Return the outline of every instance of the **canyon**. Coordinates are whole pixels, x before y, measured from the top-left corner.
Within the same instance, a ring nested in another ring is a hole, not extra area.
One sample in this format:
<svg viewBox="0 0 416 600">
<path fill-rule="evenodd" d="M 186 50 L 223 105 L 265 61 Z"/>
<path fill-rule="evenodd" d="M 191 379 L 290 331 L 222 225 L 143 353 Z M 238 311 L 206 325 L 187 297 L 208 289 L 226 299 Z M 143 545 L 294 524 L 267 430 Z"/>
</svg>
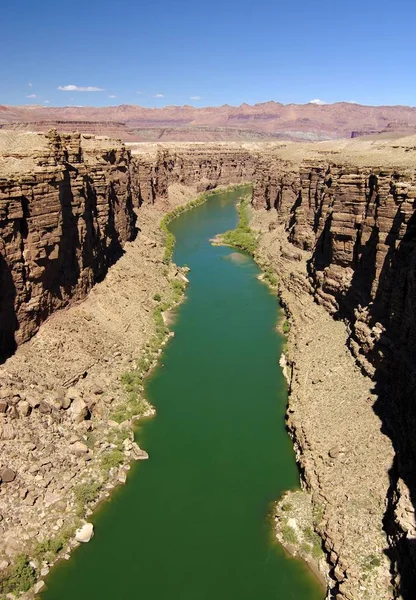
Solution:
<svg viewBox="0 0 416 600">
<path fill-rule="evenodd" d="M 415 585 L 415 402 L 415 221 L 416 175 L 414 165 L 416 142 L 415 136 L 362 138 L 314 143 L 260 142 L 128 144 L 92 134 L 15 132 L 6 129 L 0 132 L 1 330 L 0 444 L 1 448 L 0 518 L 0 557 L 5 565 L 34 537 L 42 539 L 61 528 L 74 515 L 73 489 L 94 476 L 96 464 L 118 427 L 110 416 L 125 394 L 119 376 L 139 358 L 153 329 L 154 293 L 169 294 L 170 284 L 184 274 L 163 262 L 163 236 L 158 226 L 163 215 L 204 191 L 223 185 L 253 182 L 252 226 L 259 236 L 258 262 L 277 273 L 279 297 L 292 323 L 285 360 L 289 386 L 288 427 L 294 441 L 303 485 L 317 514 L 313 525 L 322 538 L 329 597 L 338 599 L 409 598 Z M 127 442 L 124 449 L 127 459 L 141 452 Z M 315 112 L 327 107 L 309 107 Z"/>
</svg>

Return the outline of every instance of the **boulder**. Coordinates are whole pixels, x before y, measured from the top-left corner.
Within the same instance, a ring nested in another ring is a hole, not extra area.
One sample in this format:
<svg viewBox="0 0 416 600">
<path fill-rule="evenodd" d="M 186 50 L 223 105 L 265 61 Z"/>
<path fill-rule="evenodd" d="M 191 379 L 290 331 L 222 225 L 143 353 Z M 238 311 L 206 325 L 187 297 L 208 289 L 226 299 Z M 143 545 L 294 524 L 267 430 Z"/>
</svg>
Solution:
<svg viewBox="0 0 416 600">
<path fill-rule="evenodd" d="M 86 523 L 76 531 L 75 536 L 76 541 L 83 543 L 87 543 L 90 541 L 94 534 L 94 530 L 93 525 L 92 523 Z"/>
<path fill-rule="evenodd" d="M 145 460 L 149 458 L 149 457 L 148 453 L 139 447 L 137 443 L 133 442 L 132 444 L 131 451 L 134 459 L 139 460 Z"/>
<path fill-rule="evenodd" d="M 72 401 L 81 399 L 81 395 L 79 391 L 74 387 L 72 386 L 67 389 L 65 396 Z"/>
<path fill-rule="evenodd" d="M 32 409 L 39 407 L 40 403 L 40 401 L 38 398 L 31 396 L 27 396 L 27 398 L 26 398 L 30 405 Z"/>
<path fill-rule="evenodd" d="M 330 449 L 328 453 L 331 458 L 336 458 L 339 456 L 342 451 L 341 451 L 340 447 L 334 447 Z"/>
<path fill-rule="evenodd" d="M 61 393 L 57 395 L 57 401 L 59 405 L 62 409 L 66 410 L 71 406 L 72 402 L 72 398 L 71 398 L 67 395 Z"/>
<path fill-rule="evenodd" d="M 33 590 L 34 588 L 34 593 L 37 594 L 44 588 L 45 584 L 45 583 L 42 579 L 35 584 Z"/>
<path fill-rule="evenodd" d="M 4 483 L 9 483 L 14 481 L 16 477 L 16 472 L 11 469 L 7 467 L 0 469 L 0 480 Z"/>
<path fill-rule="evenodd" d="M 0 400 L 0 413 L 6 413 L 8 407 L 8 403 L 4 400 L 2 400 L 4 399 Z"/>
<path fill-rule="evenodd" d="M 31 407 L 28 401 L 24 400 L 22 400 L 18 403 L 17 407 L 17 411 L 19 415 L 20 419 L 21 418 L 27 417 L 30 413 Z"/>
<path fill-rule="evenodd" d="M 13 391 L 9 388 L 1 388 L 0 391 L 0 399 L 5 399 L 10 397 L 13 395 Z"/>
<path fill-rule="evenodd" d="M 4 423 L 2 426 L 0 423 L 0 439 L 5 440 L 13 440 L 16 436 L 13 425 L 10 423 Z"/>
<path fill-rule="evenodd" d="M 72 420 L 77 423 L 80 423 L 89 416 L 89 410 L 86 404 L 83 399 L 79 397 L 73 401 L 70 408 Z"/>
<path fill-rule="evenodd" d="M 77 441 L 71 445 L 70 448 L 77 456 L 80 456 L 88 453 L 90 451 L 89 450 L 88 446 L 83 443 L 79 441 Z"/>
<path fill-rule="evenodd" d="M 46 401 L 42 400 L 41 400 L 39 404 L 39 411 L 43 414 L 49 414 L 51 411 L 51 407 Z"/>
</svg>

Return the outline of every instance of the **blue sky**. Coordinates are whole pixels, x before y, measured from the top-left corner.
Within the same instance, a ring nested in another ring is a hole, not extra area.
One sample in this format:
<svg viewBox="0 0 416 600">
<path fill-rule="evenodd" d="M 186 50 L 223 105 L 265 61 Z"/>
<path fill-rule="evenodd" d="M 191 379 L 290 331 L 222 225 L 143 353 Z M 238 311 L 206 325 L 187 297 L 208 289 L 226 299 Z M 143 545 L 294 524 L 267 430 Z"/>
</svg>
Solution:
<svg viewBox="0 0 416 600">
<path fill-rule="evenodd" d="M 105 1 L 89 0 L 64 2 L 15 0 L 6 2 L 1 11 L 0 104 L 96 105 L 135 104 L 154 106 L 191 104 L 197 106 L 264 102 L 270 100 L 286 103 L 306 103 L 315 98 L 328 102 L 353 101 L 365 104 L 397 104 L 416 105 L 416 0 L 299 0 L 295 2 L 276 0 L 212 0 L 205 2 L 182 0 L 123 0 Z M 100 91 L 87 91 L 97 87 Z"/>
</svg>

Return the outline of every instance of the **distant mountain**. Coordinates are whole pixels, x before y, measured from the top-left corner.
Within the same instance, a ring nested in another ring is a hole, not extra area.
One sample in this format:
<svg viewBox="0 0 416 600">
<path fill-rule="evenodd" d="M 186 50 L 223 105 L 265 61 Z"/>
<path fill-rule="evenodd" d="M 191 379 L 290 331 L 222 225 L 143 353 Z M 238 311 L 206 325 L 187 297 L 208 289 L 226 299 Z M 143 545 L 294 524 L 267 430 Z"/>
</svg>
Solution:
<svg viewBox="0 0 416 600">
<path fill-rule="evenodd" d="M 134 105 L 124 105 L 100 108 L 76 106 L 61 107 L 27 106 L 0 106 L 0 128 L 37 131 L 44 131 L 54 126 L 62 131 L 80 131 L 122 138 L 127 141 L 197 141 L 261 139 L 323 140 L 386 132 L 414 133 L 416 125 L 416 108 L 405 106 L 365 106 L 352 103 L 285 105 L 271 101 L 251 106 L 246 104 L 236 107 L 225 105 L 217 107 L 197 108 L 190 106 L 169 106 L 162 108 L 146 108 Z"/>
</svg>

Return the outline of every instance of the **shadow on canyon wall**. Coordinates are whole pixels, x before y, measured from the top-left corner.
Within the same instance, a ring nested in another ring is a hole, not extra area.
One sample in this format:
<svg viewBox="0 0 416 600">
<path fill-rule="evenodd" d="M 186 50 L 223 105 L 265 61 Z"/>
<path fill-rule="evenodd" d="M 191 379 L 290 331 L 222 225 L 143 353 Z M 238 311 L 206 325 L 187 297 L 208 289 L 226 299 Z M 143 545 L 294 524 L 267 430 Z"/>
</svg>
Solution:
<svg viewBox="0 0 416 600">
<path fill-rule="evenodd" d="M 23 341 L 27 341 L 52 312 L 85 297 L 94 284 L 104 279 L 109 268 L 124 254 L 123 242 L 135 239 L 138 231 L 131 193 L 127 197 L 125 207 L 120 201 L 114 183 L 110 182 L 105 190 L 105 197 L 100 197 L 91 178 L 85 177 L 82 190 L 75 195 L 72 184 L 71 173 L 75 168 L 68 164 L 62 180 L 54 182 L 59 203 L 59 219 L 53 230 L 46 228 L 37 229 L 31 218 L 28 198 L 20 197 L 24 217 L 14 220 L 12 224 L 11 243 L 20 249 L 20 255 L 11 266 L 4 255 L 0 255 L 0 364 L 15 352 L 17 345 L 15 335 L 20 326 Z M 31 241 L 28 248 L 29 226 L 39 236 L 47 239 L 47 244 Z M 26 260 L 24 251 L 29 249 L 31 258 Z M 29 312 L 28 305 L 32 300 L 32 307 Z"/>
<path fill-rule="evenodd" d="M 389 472 L 390 484 L 386 498 L 386 509 L 383 525 L 392 547 L 385 550 L 391 561 L 393 577 L 398 573 L 400 577 L 400 592 L 404 600 L 414 600 L 416 587 L 416 539 L 407 537 L 405 531 L 397 522 L 395 511 L 400 497 L 399 478 L 403 480 L 409 489 L 412 506 L 416 508 L 416 213 L 411 216 L 406 226 L 399 205 L 384 245 L 388 248 L 381 269 L 376 293 L 372 288 L 377 272 L 377 247 L 380 241 L 378 228 L 374 227 L 367 242 L 361 247 L 361 231 L 358 232 L 356 246 L 354 250 L 354 274 L 347 293 L 334 294 L 340 310 L 334 316 L 352 324 L 350 336 L 355 337 L 354 323 L 358 321 L 356 311 L 365 306 L 369 312 L 365 322 L 371 328 L 379 322 L 385 328 L 379 338 L 375 338 L 373 347 L 362 347 L 360 351 L 375 368 L 374 381 L 374 392 L 377 398 L 373 408 L 381 420 L 381 431 L 391 439 L 395 452 L 395 458 Z M 331 215 L 329 215 L 316 244 L 314 253 L 309 263 L 309 273 L 313 277 L 315 271 L 321 271 L 332 263 L 331 246 Z M 406 227 L 404 234 L 399 244 L 399 230 Z M 414 513 L 406 516 L 414 520 Z"/>
<path fill-rule="evenodd" d="M 0 364 L 2 364 L 7 358 L 13 354 L 16 349 L 15 332 L 18 327 L 18 322 L 15 310 L 15 304 L 16 290 L 10 268 L 7 262 L 2 254 L 0 254 L 0 342 Z"/>
</svg>

